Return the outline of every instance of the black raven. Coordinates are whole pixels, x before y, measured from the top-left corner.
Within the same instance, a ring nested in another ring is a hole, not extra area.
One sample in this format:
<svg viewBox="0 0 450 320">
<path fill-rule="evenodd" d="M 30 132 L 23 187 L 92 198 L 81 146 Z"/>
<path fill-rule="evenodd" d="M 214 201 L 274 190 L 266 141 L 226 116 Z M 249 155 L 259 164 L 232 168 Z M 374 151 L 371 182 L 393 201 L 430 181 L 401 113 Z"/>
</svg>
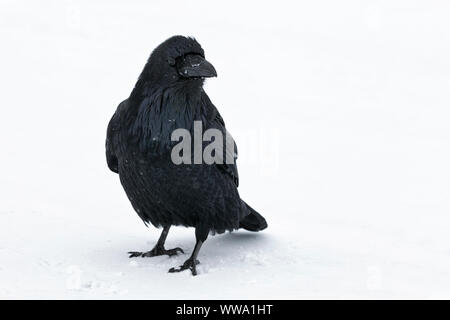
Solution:
<svg viewBox="0 0 450 320">
<path fill-rule="evenodd" d="M 165 250 L 164 245 L 169 229 L 173 225 L 181 225 L 195 228 L 196 242 L 192 255 L 180 268 L 171 268 L 168 272 L 176 272 L 188 269 L 196 276 L 197 256 L 202 245 L 209 233 L 221 233 L 241 228 L 251 231 L 259 231 L 268 227 L 265 219 L 242 200 L 238 193 L 238 171 L 235 163 L 191 164 L 175 164 L 171 157 L 171 151 L 175 143 L 171 138 L 172 132 L 179 127 L 194 133 L 194 121 L 200 121 L 204 129 L 214 128 L 226 135 L 225 124 L 220 114 L 203 89 L 204 78 L 217 76 L 212 64 L 205 59 L 204 51 L 195 39 L 181 36 L 174 36 L 162 43 L 152 52 L 129 97 L 119 105 L 108 126 L 106 144 L 106 155 L 108 168 L 119 175 L 121 183 L 134 209 L 145 224 L 149 222 L 156 227 L 162 227 L 163 231 L 155 247 L 149 252 L 129 252 L 130 257 L 149 257 L 166 254 L 171 256 L 184 251 L 179 248 Z M 233 157 L 237 157 L 237 153 L 233 152 Z"/>
</svg>

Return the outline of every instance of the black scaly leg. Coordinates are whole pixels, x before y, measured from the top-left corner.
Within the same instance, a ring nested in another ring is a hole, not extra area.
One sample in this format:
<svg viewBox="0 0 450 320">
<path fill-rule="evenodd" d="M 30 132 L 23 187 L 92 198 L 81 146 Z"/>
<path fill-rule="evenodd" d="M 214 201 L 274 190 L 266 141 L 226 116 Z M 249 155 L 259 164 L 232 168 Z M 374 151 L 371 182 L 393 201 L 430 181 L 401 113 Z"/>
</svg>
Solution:
<svg viewBox="0 0 450 320">
<path fill-rule="evenodd" d="M 184 262 L 184 264 L 177 268 L 172 267 L 174 268 L 169 269 L 169 273 L 171 273 L 183 271 L 189 269 L 191 270 L 193 276 L 197 275 L 196 266 L 200 263 L 197 259 L 200 250 L 202 245 L 205 241 L 208 235 L 209 231 L 209 229 L 202 227 L 197 227 L 196 230 L 196 243 L 193 251 L 191 257 Z"/>
<path fill-rule="evenodd" d="M 154 248 L 150 251 L 146 252 L 128 252 L 130 258 L 137 257 L 151 257 L 163 255 L 167 255 L 171 256 L 176 255 L 180 252 L 181 253 L 185 253 L 182 249 L 178 247 L 173 249 L 166 250 L 164 247 L 165 242 L 170 228 L 170 226 L 166 227 L 164 227 L 160 237 L 157 243 Z"/>
</svg>

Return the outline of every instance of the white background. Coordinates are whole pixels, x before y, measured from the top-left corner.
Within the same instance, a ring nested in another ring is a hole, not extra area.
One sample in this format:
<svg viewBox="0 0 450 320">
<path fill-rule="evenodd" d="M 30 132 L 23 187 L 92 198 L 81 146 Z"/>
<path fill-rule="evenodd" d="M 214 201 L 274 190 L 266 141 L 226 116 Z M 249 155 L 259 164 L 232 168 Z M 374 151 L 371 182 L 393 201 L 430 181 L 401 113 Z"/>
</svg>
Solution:
<svg viewBox="0 0 450 320">
<path fill-rule="evenodd" d="M 0 1 L 0 92 L 0 298 L 152 298 L 169 299 L 192 298 L 450 298 L 450 89 L 450 5 L 448 1 L 222 1 Z M 189 272 L 168 275 L 167 270 L 182 263 L 190 254 L 195 241 L 193 229 L 172 228 L 166 247 L 182 246 L 187 255 L 129 260 L 126 251 L 151 249 L 161 230 L 145 227 L 130 206 L 117 176 L 107 169 L 104 154 L 106 126 L 117 105 L 128 96 L 152 49 L 174 34 L 195 36 L 218 71 L 218 78 L 207 81 L 205 89 L 222 114 L 239 147 L 240 196 L 266 217 L 270 227 L 258 235 L 243 231 L 209 238 L 200 254 L 199 276 L 192 277 Z"/>
</svg>

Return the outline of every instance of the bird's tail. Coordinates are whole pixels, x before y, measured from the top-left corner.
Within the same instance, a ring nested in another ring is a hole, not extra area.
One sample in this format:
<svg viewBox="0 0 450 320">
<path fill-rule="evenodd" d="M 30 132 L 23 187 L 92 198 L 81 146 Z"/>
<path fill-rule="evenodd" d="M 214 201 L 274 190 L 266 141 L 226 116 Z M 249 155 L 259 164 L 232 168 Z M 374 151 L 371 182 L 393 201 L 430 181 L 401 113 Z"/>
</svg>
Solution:
<svg viewBox="0 0 450 320">
<path fill-rule="evenodd" d="M 265 218 L 243 201 L 244 205 L 246 206 L 250 213 L 242 219 L 239 223 L 239 227 L 249 231 L 253 231 L 254 232 L 263 230 L 267 227 L 267 223 L 265 219 Z"/>
</svg>

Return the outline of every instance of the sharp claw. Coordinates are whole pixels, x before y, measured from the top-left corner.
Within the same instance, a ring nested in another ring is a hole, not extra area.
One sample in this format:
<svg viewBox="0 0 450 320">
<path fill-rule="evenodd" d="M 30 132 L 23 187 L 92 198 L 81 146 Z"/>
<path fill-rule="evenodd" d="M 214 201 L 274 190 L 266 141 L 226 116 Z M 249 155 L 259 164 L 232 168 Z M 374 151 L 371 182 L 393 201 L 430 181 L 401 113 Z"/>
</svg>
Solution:
<svg viewBox="0 0 450 320">
<path fill-rule="evenodd" d="M 183 253 L 184 255 L 184 251 L 180 248 L 173 248 L 175 249 L 167 250 L 167 254 L 170 256 L 178 255 L 178 253 Z"/>
<path fill-rule="evenodd" d="M 184 254 L 184 252 L 181 248 L 177 247 L 177 248 L 174 249 L 178 251 L 179 251 Z"/>
<path fill-rule="evenodd" d="M 163 255 L 173 256 L 178 254 L 179 252 L 184 254 L 184 252 L 181 248 L 177 247 L 177 248 L 166 250 L 163 248 L 155 248 L 150 251 L 146 252 L 136 252 L 132 251 L 127 253 L 130 255 L 129 258 L 138 257 L 153 257 Z"/>
<path fill-rule="evenodd" d="M 129 256 L 129 258 L 138 257 L 142 255 L 142 252 L 128 252 Z"/>
<path fill-rule="evenodd" d="M 191 260 L 187 260 L 184 264 L 177 268 L 173 267 L 169 269 L 168 273 L 180 272 L 188 269 L 191 270 L 192 275 L 195 276 L 197 275 L 196 266 L 197 264 L 198 266 L 199 262 L 198 260 L 193 261 Z"/>
</svg>

